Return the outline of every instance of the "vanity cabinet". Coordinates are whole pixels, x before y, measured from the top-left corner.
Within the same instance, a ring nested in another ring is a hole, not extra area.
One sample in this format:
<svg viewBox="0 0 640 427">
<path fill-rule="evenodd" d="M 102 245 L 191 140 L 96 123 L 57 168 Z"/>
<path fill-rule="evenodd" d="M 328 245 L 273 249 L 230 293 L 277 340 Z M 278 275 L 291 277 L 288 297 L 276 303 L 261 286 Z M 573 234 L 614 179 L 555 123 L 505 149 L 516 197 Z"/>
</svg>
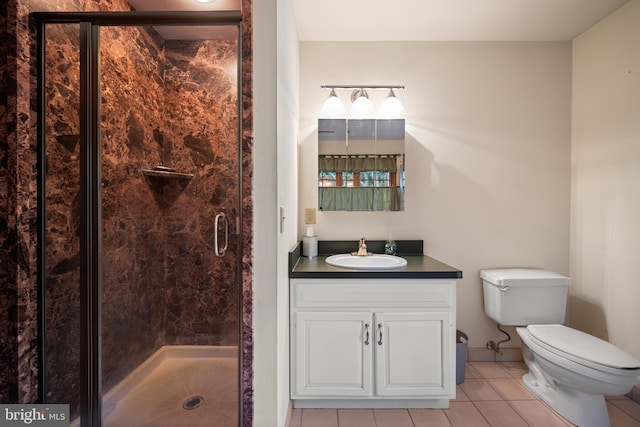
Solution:
<svg viewBox="0 0 640 427">
<path fill-rule="evenodd" d="M 448 400 L 455 397 L 455 280 L 441 279 L 291 279 L 291 392 L 295 407 L 448 407 Z"/>
</svg>

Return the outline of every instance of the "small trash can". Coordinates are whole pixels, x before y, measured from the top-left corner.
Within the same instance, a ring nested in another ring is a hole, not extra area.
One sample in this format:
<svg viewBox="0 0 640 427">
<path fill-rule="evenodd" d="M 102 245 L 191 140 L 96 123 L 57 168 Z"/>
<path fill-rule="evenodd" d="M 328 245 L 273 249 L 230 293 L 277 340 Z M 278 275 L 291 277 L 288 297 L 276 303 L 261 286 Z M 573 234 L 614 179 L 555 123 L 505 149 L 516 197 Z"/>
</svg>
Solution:
<svg viewBox="0 0 640 427">
<path fill-rule="evenodd" d="M 456 334 L 456 384 L 460 384 L 464 381 L 465 373 L 465 367 L 467 359 L 468 351 L 468 336 L 463 332 L 457 329 Z"/>
</svg>

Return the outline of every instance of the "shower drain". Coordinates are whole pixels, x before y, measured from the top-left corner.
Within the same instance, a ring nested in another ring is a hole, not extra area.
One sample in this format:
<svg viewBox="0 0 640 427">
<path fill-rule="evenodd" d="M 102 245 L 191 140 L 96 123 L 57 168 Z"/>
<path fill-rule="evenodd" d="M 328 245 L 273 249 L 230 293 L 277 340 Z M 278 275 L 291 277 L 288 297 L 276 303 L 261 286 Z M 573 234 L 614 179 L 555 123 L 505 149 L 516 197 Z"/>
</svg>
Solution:
<svg viewBox="0 0 640 427">
<path fill-rule="evenodd" d="M 197 408 L 203 404 L 204 400 L 203 396 L 198 395 L 194 395 L 185 399 L 182 404 L 183 409 L 188 410 L 192 410 Z"/>
</svg>

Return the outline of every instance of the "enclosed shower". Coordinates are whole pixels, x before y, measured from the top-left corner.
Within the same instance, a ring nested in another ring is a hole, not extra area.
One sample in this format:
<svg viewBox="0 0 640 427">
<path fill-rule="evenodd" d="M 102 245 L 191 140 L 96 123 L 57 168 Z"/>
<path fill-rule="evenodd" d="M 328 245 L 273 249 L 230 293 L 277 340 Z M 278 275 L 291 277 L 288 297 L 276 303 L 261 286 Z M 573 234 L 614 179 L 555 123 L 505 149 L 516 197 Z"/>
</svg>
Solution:
<svg viewBox="0 0 640 427">
<path fill-rule="evenodd" d="M 163 13 L 124 12 L 120 13 L 35 13 L 38 29 L 39 87 L 39 249 L 40 379 L 43 403 L 70 404 L 71 426 L 236 426 L 240 424 L 241 272 L 241 47 L 240 12 L 207 12 Z"/>
</svg>

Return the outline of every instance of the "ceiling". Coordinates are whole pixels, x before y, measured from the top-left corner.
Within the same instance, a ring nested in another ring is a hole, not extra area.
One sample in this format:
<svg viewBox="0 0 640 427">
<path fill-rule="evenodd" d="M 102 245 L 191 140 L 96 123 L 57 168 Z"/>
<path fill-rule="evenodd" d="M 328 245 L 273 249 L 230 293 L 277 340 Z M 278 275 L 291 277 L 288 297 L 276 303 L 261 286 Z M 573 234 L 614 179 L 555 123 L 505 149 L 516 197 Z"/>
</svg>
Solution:
<svg viewBox="0 0 640 427">
<path fill-rule="evenodd" d="M 630 0 L 391 0 L 293 0 L 300 40 L 305 41 L 548 41 L 571 40 L 625 4 Z"/>
<path fill-rule="evenodd" d="M 571 40 L 625 4 L 628 0 L 374 0 L 293 0 L 299 37 L 303 41 L 548 41 Z M 240 10 L 240 0 L 218 0 L 205 4 L 190 0 L 128 0 L 138 10 Z"/>
</svg>

